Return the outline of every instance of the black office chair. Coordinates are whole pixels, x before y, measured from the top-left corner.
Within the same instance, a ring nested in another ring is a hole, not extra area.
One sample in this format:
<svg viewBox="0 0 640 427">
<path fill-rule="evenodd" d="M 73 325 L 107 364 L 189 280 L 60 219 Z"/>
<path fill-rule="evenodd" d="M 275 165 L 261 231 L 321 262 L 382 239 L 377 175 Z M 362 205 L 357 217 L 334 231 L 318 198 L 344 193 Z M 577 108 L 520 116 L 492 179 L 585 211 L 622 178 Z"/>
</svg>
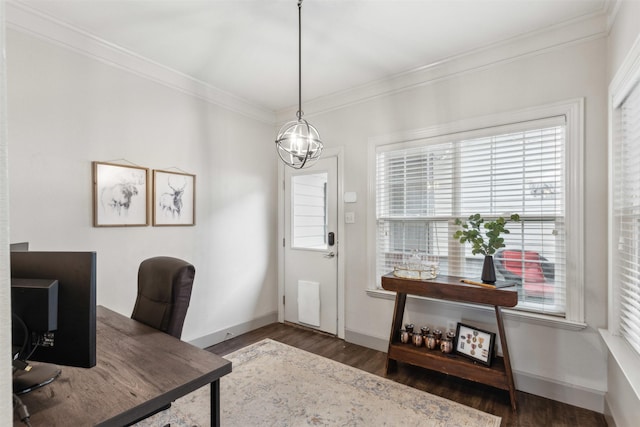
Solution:
<svg viewBox="0 0 640 427">
<path fill-rule="evenodd" d="M 138 292 L 137 297 L 131 318 L 178 338 L 181 338 L 183 326 L 190 300 L 195 272 L 194 266 L 187 262 L 176 258 L 162 256 L 145 260 L 140 264 L 138 274 Z"/>
<path fill-rule="evenodd" d="M 181 337 L 183 326 L 190 301 L 195 273 L 195 267 L 187 262 L 176 258 L 160 256 L 147 259 L 140 264 L 138 272 L 138 293 L 131 318 L 180 339 Z M 132 425 L 157 413 L 170 408 L 172 404 L 169 404 L 135 421 Z"/>
</svg>

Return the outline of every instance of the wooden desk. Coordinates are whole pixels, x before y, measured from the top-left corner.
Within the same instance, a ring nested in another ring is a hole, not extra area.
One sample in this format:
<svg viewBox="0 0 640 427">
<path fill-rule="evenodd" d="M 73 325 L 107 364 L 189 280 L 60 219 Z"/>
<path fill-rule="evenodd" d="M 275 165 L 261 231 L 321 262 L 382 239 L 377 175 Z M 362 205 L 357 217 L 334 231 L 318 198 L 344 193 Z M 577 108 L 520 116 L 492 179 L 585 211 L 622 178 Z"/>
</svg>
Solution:
<svg viewBox="0 0 640 427">
<path fill-rule="evenodd" d="M 211 425 L 219 426 L 219 378 L 231 372 L 231 362 L 103 307 L 99 306 L 97 310 L 97 365 L 90 369 L 61 366 L 62 374 L 51 384 L 21 396 L 31 415 L 32 426 L 124 426 L 207 384 L 211 385 Z M 23 426 L 14 414 L 14 426 Z"/>
<path fill-rule="evenodd" d="M 386 290 L 397 292 L 387 355 L 386 372 L 390 372 L 395 368 L 398 361 L 445 373 L 469 380 L 478 382 L 509 391 L 512 408 L 516 411 L 516 396 L 506 337 L 502 318 L 501 307 L 512 307 L 518 304 L 518 296 L 515 288 L 494 289 L 462 284 L 459 277 L 441 276 L 429 281 L 398 278 L 391 273 L 382 277 L 382 287 Z M 494 357 L 491 367 L 484 366 L 464 357 L 453 354 L 444 354 L 437 350 L 429 350 L 424 347 L 415 347 L 409 344 L 402 344 L 399 339 L 405 307 L 407 294 L 445 300 L 494 306 L 498 330 L 501 342 L 503 357 Z"/>
</svg>

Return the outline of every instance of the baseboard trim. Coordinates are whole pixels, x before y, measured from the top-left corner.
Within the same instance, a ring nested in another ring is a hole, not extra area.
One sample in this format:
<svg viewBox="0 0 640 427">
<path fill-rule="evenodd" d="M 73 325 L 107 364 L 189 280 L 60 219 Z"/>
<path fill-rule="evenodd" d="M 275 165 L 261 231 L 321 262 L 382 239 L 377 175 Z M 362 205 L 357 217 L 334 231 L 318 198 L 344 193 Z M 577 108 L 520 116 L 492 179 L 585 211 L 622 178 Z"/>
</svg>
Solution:
<svg viewBox="0 0 640 427">
<path fill-rule="evenodd" d="M 375 337 L 350 330 L 345 330 L 345 341 L 351 343 L 386 353 L 387 353 L 388 349 L 388 339 L 386 339 Z"/>
<path fill-rule="evenodd" d="M 604 403 L 605 407 L 604 412 L 605 419 L 608 427 L 617 427 L 617 425 L 613 416 L 612 410 L 610 405 L 609 404 L 608 397 L 605 397 L 605 401 Z"/>
<path fill-rule="evenodd" d="M 219 343 L 228 339 L 251 331 L 270 324 L 278 322 L 278 315 L 277 311 L 275 311 L 246 322 L 225 328 L 202 337 L 189 341 L 190 344 L 200 348 L 206 348 Z"/>
<path fill-rule="evenodd" d="M 605 407 L 605 391 L 597 390 L 558 381 L 553 379 L 538 376 L 525 372 L 513 371 L 514 379 L 517 390 L 587 409 L 600 413 L 604 413 Z M 384 339 L 360 333 L 360 332 L 349 330 L 345 330 L 345 341 L 362 346 L 387 353 L 388 348 L 388 339 Z"/>
<path fill-rule="evenodd" d="M 523 372 L 513 371 L 516 389 L 524 392 L 597 412 L 603 414 L 605 407 L 605 397 L 606 391 L 599 390 L 571 384 L 544 377 L 539 376 Z"/>
</svg>

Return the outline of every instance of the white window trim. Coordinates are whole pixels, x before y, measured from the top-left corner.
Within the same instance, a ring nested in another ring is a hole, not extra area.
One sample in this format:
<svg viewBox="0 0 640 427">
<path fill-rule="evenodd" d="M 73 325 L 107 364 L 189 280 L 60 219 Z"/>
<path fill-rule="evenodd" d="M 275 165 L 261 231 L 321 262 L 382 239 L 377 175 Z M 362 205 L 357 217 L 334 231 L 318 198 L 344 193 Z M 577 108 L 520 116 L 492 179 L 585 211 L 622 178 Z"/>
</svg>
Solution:
<svg viewBox="0 0 640 427">
<path fill-rule="evenodd" d="M 607 329 L 600 329 L 599 331 L 609 351 L 619 365 L 621 370 L 639 399 L 640 399 L 640 375 L 638 375 L 637 366 L 640 361 L 640 357 L 624 339 L 620 337 L 617 330 L 618 326 L 617 309 L 614 305 L 615 298 L 613 262 L 614 258 L 614 252 L 613 248 L 617 247 L 617 242 L 614 242 L 613 199 L 613 173 L 614 123 L 616 116 L 615 111 L 633 88 L 636 83 L 640 82 L 640 37 L 638 37 L 616 73 L 609 87 L 608 104 L 608 160 L 609 164 L 608 191 L 608 320 Z"/>
<path fill-rule="evenodd" d="M 614 133 L 616 116 L 616 110 L 633 88 L 636 83 L 640 82 L 640 36 L 636 41 L 632 49 L 620 68 L 612 82 L 609 88 L 608 111 L 608 157 L 609 161 L 608 194 L 608 234 L 609 238 L 608 253 L 608 328 L 610 333 L 617 336 L 618 322 L 618 308 L 614 306 L 615 297 L 613 264 L 614 260 L 614 248 L 618 245 L 614 240 L 614 214 L 613 210 L 614 204 L 614 193 L 613 189 L 614 183 L 613 173 L 614 169 Z"/>
<path fill-rule="evenodd" d="M 564 115 L 567 123 L 566 142 L 566 158 L 565 179 L 568 187 L 566 205 L 566 242 L 567 246 L 566 309 L 564 320 L 550 315 L 533 314 L 513 310 L 514 315 L 526 318 L 545 318 L 553 324 L 565 324 L 582 329 L 585 320 L 584 301 L 584 150 L 584 97 L 570 100 L 516 111 L 473 118 L 451 123 L 433 126 L 428 128 L 369 138 L 368 151 L 368 195 L 367 218 L 367 236 L 368 282 L 367 293 L 372 296 L 378 291 L 375 262 L 376 258 L 376 153 L 378 148 L 386 145 L 404 143 L 442 136 L 513 124 Z"/>
</svg>

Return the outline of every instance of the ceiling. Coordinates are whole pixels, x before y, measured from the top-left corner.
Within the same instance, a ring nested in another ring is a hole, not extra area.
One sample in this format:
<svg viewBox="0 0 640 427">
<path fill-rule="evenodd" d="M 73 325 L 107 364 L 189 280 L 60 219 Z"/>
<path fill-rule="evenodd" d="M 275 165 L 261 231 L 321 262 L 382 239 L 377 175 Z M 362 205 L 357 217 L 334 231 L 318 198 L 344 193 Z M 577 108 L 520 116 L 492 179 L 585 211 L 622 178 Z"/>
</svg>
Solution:
<svg viewBox="0 0 640 427">
<path fill-rule="evenodd" d="M 271 111 L 280 111 L 298 104 L 297 0 L 11 0 L 17 4 L 130 52 Z M 330 95 L 414 70 L 528 33 L 539 31 L 578 19 L 604 13 L 610 0 L 305 0 L 302 6 L 302 87 L 303 101 Z"/>
</svg>

